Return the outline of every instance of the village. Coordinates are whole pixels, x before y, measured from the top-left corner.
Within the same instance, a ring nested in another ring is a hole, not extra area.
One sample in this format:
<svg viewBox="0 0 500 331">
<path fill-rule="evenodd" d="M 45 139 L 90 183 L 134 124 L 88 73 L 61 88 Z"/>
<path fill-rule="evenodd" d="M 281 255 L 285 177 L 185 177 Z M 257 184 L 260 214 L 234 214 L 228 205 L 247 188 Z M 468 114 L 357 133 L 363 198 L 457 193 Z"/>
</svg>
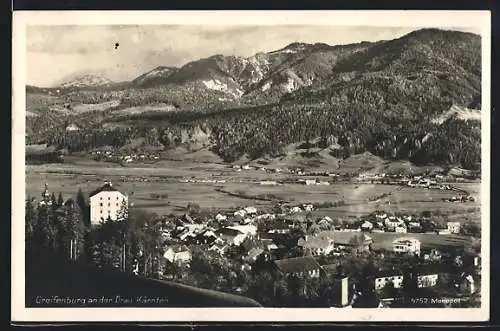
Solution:
<svg viewBox="0 0 500 331">
<path fill-rule="evenodd" d="M 156 278 L 184 283 L 188 277 L 193 260 L 199 252 L 225 260 L 234 272 L 253 274 L 268 272 L 274 275 L 291 276 L 314 279 L 333 277 L 339 286 L 333 295 L 336 307 L 353 307 L 357 298 L 361 296 L 360 286 L 366 291 L 366 284 L 362 286 L 360 276 L 349 274 L 349 260 L 369 258 L 376 267 L 369 279 L 371 290 L 378 294 L 377 307 L 390 307 L 404 296 L 405 277 L 415 279 L 417 292 L 413 296 L 425 295 L 430 288 L 435 295 L 459 297 L 463 304 L 478 294 L 480 275 L 480 249 L 446 244 L 447 238 L 478 236 L 478 230 L 474 233 L 460 222 L 436 219 L 429 213 L 414 215 L 380 211 L 365 215 L 355 220 L 340 220 L 325 216 L 320 217 L 312 215 L 318 205 L 309 202 L 292 205 L 279 204 L 272 208 L 260 208 L 249 206 L 216 212 L 202 210 L 199 206 L 190 205 L 183 216 L 164 215 L 153 224 L 145 224 L 150 231 L 155 231 L 161 239 L 155 273 Z M 117 221 L 124 206 L 129 209 L 128 194 L 119 191 L 108 181 L 103 186 L 90 193 L 90 219 L 93 227 L 100 227 L 106 220 Z M 248 295 L 242 288 L 242 284 L 237 282 L 227 291 Z M 137 276 L 144 269 L 138 259 L 133 268 Z M 411 273 L 406 272 L 402 264 L 411 265 Z M 46 188 L 42 202 L 49 196 Z M 435 245 L 442 237 L 445 244 Z M 229 277 L 226 273 L 212 277 Z"/>
</svg>

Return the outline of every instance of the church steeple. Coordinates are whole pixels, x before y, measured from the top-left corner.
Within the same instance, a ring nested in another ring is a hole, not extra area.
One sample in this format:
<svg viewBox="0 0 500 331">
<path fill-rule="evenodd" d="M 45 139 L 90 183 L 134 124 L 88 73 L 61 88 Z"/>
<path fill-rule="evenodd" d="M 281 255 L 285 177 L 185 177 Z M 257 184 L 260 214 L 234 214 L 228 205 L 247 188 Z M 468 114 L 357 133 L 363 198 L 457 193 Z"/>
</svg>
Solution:
<svg viewBox="0 0 500 331">
<path fill-rule="evenodd" d="M 45 183 L 44 190 L 42 193 L 42 198 L 47 199 L 45 198 L 50 198 L 50 194 L 48 190 L 48 185 L 49 184 Z"/>
<path fill-rule="evenodd" d="M 51 204 L 51 196 L 48 190 L 48 185 L 49 184 L 45 183 L 44 190 L 41 195 L 42 197 L 42 202 L 41 200 L 40 204 L 47 204 L 47 205 Z"/>
</svg>

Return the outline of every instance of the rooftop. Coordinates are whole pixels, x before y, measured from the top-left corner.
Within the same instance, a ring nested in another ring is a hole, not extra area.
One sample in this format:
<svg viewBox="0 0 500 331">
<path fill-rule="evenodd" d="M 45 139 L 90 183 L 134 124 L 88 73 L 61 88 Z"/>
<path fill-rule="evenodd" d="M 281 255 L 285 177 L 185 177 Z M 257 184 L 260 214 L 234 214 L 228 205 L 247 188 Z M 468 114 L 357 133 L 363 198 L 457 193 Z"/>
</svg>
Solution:
<svg viewBox="0 0 500 331">
<path fill-rule="evenodd" d="M 252 248 L 248 253 L 247 257 L 248 259 L 252 259 L 256 258 L 261 254 L 265 251 L 264 250 L 260 248 Z"/>
<path fill-rule="evenodd" d="M 405 237 L 401 238 L 398 238 L 393 241 L 393 244 L 398 244 L 415 243 L 419 243 L 420 241 L 418 239 L 410 237 Z"/>
<path fill-rule="evenodd" d="M 311 249 L 320 248 L 325 248 L 332 244 L 333 242 L 333 238 L 330 238 L 326 236 L 322 236 L 318 235 L 320 236 L 306 236 L 305 240 L 304 238 L 299 239 L 298 244 L 298 245 L 303 247 L 306 248 L 313 248 Z"/>
<path fill-rule="evenodd" d="M 368 243 L 372 241 L 372 238 L 363 233 L 359 232 L 351 232 L 335 231 L 334 234 L 334 242 L 335 244 L 346 245 L 356 245 L 364 244 Z"/>
<path fill-rule="evenodd" d="M 106 181 L 103 186 L 93 191 L 89 194 L 89 197 L 91 197 L 101 192 L 106 191 L 118 191 L 117 189 L 113 187 L 111 182 L 107 181 Z"/>
<path fill-rule="evenodd" d="M 286 273 L 302 272 L 315 270 L 321 268 L 318 262 L 313 258 L 309 256 L 300 257 L 278 260 L 276 260 L 275 263 L 279 270 Z"/>
</svg>

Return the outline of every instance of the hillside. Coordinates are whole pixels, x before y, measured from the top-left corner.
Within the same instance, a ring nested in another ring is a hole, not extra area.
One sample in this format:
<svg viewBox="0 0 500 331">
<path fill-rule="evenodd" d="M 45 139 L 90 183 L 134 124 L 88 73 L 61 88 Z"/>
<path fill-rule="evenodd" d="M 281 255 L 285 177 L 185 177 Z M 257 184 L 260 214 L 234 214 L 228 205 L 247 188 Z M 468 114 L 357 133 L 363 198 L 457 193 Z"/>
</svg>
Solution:
<svg viewBox="0 0 500 331">
<path fill-rule="evenodd" d="M 26 302 L 26 307 L 38 307 L 42 306 L 36 299 L 40 297 L 51 298 L 55 296 L 77 298 L 104 297 L 113 299 L 109 303 L 97 302 L 93 304 L 88 302 L 80 303 L 80 307 L 196 307 L 200 308 L 207 307 L 262 307 L 259 303 L 249 298 L 232 294 L 194 287 L 171 282 L 145 278 L 121 273 L 111 270 L 103 270 L 80 264 L 68 262 L 51 256 L 37 256 L 31 263 L 27 263 Z M 156 298 L 162 298 L 161 304 L 153 303 L 135 302 L 137 297 Z M 70 304 L 43 304 L 44 307 L 75 307 Z M 122 298 L 128 298 L 126 302 L 115 300 L 118 295 Z M 52 272 L 57 268 L 58 272 Z"/>
<path fill-rule="evenodd" d="M 338 62 L 355 54 L 367 48 L 373 44 L 365 43 L 338 46 L 334 46 L 319 43 L 315 44 L 293 44 L 288 46 L 283 49 L 269 54 L 286 54 L 289 56 L 274 67 L 256 84 L 250 86 L 250 90 L 245 95 L 250 99 L 262 100 L 262 102 L 276 102 L 283 96 L 291 93 L 301 88 L 307 88 L 314 84 L 319 85 L 324 84 L 331 74 L 334 68 Z"/>
<path fill-rule="evenodd" d="M 294 95 L 289 99 L 295 102 L 305 99 L 309 101 L 322 101 L 330 99 L 330 102 L 340 102 L 351 99 L 361 100 L 365 103 L 372 102 L 374 106 L 382 107 L 394 104 L 399 105 L 403 103 L 416 103 L 421 106 L 432 100 L 441 101 L 468 106 L 480 99 L 481 66 L 480 37 L 474 34 L 433 29 L 423 29 L 406 35 L 398 39 L 378 43 L 340 61 L 334 67 L 327 84 L 319 84 Z"/>
<path fill-rule="evenodd" d="M 53 92 L 27 86 L 28 95 L 38 95 L 27 99 L 29 142 L 54 144 L 74 151 L 83 150 L 113 141 L 117 147 L 128 144 L 131 140 L 150 135 L 155 130 L 156 140 L 167 148 L 185 147 L 185 138 L 203 126 L 208 133 L 206 147 L 227 162 L 233 162 L 244 156 L 256 160 L 262 157 L 273 158 L 280 164 L 291 158 L 284 151 L 291 144 L 314 140 L 320 141 L 322 151 L 329 146 L 336 146 L 335 150 L 323 153 L 329 163 L 360 153 L 368 152 L 388 160 L 408 160 L 417 164 L 458 165 L 467 168 L 477 168 L 480 162 L 481 41 L 479 35 L 434 29 L 421 29 L 394 40 L 334 46 L 323 44 L 294 43 L 273 52 L 256 54 L 247 58 L 234 56 L 216 55 L 188 63 L 180 68 L 158 67 L 117 88 L 98 86 L 59 91 L 55 97 Z M 307 155 L 317 158 L 310 163 L 322 163 L 322 157 L 307 154 L 292 158 L 294 163 L 307 163 Z M 80 122 L 82 131 L 73 134 L 64 130 L 68 122 Z M 66 107 L 71 110 L 54 114 L 56 107 Z"/>
<path fill-rule="evenodd" d="M 165 84 L 169 76 L 173 73 L 179 69 L 173 67 L 159 66 L 150 71 L 143 74 L 133 80 L 132 84 L 137 87 L 148 87 Z"/>
</svg>

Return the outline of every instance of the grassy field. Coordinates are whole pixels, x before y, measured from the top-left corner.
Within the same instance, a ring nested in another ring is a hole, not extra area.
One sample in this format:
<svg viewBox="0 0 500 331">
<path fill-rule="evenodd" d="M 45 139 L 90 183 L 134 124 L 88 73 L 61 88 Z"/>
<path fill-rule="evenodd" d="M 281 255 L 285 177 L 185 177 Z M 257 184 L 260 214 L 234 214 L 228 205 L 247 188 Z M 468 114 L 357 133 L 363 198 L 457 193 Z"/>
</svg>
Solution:
<svg viewBox="0 0 500 331">
<path fill-rule="evenodd" d="M 108 101 L 100 103 L 94 104 L 86 104 L 84 103 L 76 104 L 72 106 L 72 112 L 81 113 L 83 113 L 93 111 L 101 111 L 105 110 L 109 108 L 118 106 L 120 104 L 120 100 L 111 100 L 113 101 Z"/>
<path fill-rule="evenodd" d="M 175 110 L 176 108 L 172 105 L 167 104 L 163 103 L 158 103 L 160 104 L 152 104 L 134 107 L 130 107 L 121 109 L 115 112 L 125 114 L 140 114 L 146 112 L 157 111 L 161 112 L 162 111 L 167 112 Z"/>
<path fill-rule="evenodd" d="M 288 184 L 276 186 L 263 186 L 258 183 L 263 180 L 277 180 L 289 178 L 288 175 L 267 173 L 259 170 L 237 172 L 220 163 L 205 163 L 162 161 L 154 164 L 132 165 L 124 167 L 116 164 L 99 162 L 77 158 L 69 158 L 65 164 L 36 165 L 26 166 L 26 193 L 33 197 L 38 197 L 46 181 L 49 185 L 49 189 L 57 194 L 61 192 L 64 197 L 75 196 L 80 187 L 85 194 L 102 185 L 104 180 L 111 180 L 116 187 L 129 195 L 131 203 L 137 208 L 142 208 L 159 214 L 182 213 L 189 202 L 198 203 L 201 207 L 223 209 L 253 205 L 261 208 L 270 207 L 277 201 L 272 199 L 266 201 L 255 197 L 269 196 L 278 200 L 283 200 L 292 204 L 334 202 L 343 201 L 343 205 L 322 209 L 315 212 L 317 215 L 335 217 L 356 217 L 376 211 L 419 213 L 425 210 L 440 211 L 459 221 L 472 220 L 481 221 L 478 209 L 480 203 L 478 198 L 475 202 L 459 203 L 442 202 L 442 198 L 448 198 L 458 193 L 451 191 L 432 190 L 388 185 L 345 183 L 334 183 L 328 186 L 309 186 L 297 184 Z M 464 184 L 459 185 L 477 195 L 480 184 Z M 214 183 L 203 183 L 181 182 L 188 178 L 216 181 Z M 155 194 L 164 195 L 159 199 Z"/>
<path fill-rule="evenodd" d="M 405 234 L 390 232 L 384 233 L 372 233 L 368 234 L 373 238 L 373 248 L 378 249 L 385 249 L 392 250 L 392 243 L 395 239 L 405 237 L 411 237 L 420 240 L 422 249 L 438 249 L 442 247 L 470 247 L 475 243 L 470 237 L 459 235 L 450 234 L 448 235 L 440 235 L 432 233 L 413 233 Z"/>
</svg>

